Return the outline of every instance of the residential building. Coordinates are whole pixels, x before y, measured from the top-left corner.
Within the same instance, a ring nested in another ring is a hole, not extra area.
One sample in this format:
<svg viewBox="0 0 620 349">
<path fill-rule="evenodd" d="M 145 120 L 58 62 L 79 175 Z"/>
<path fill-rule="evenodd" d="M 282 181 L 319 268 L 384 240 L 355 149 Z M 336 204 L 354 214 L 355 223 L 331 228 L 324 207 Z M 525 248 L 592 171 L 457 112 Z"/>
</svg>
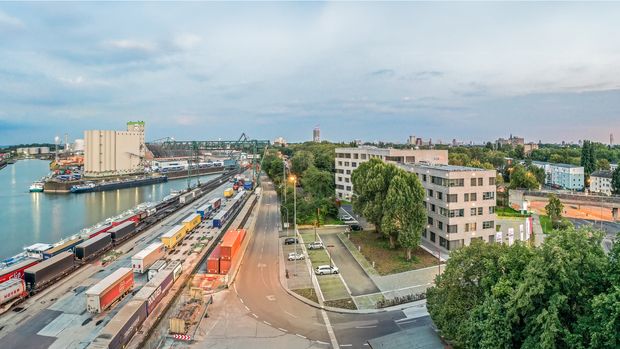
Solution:
<svg viewBox="0 0 620 349">
<path fill-rule="evenodd" d="M 127 125 L 127 131 L 101 130 L 88 130 L 84 132 L 85 136 L 84 175 L 90 177 L 95 177 L 139 173 L 144 171 L 143 161 L 145 157 L 145 149 L 144 122 L 129 122 Z"/>
<path fill-rule="evenodd" d="M 518 145 L 524 145 L 524 138 L 515 136 L 513 136 L 512 133 L 508 139 L 500 138 L 496 140 L 496 144 L 498 148 L 502 146 L 503 145 L 509 145 L 513 147 L 515 147 Z"/>
<path fill-rule="evenodd" d="M 422 239 L 446 251 L 469 245 L 473 240 L 478 239 L 488 242 L 495 242 L 497 217 L 495 213 L 496 201 L 496 171 L 470 167 L 447 165 L 430 165 L 417 163 L 419 164 L 398 164 L 401 168 L 417 174 L 426 193 L 427 226 L 422 235 Z"/>
<path fill-rule="evenodd" d="M 335 166 L 336 172 L 335 176 L 336 192 L 337 197 L 343 199 L 350 200 L 353 193 L 353 185 L 351 181 L 351 173 L 362 163 L 374 158 L 378 158 L 384 161 L 389 162 L 411 164 L 417 163 L 438 164 L 448 164 L 448 150 L 429 150 L 407 149 L 380 148 L 369 146 L 359 146 L 361 147 L 336 148 Z"/>
<path fill-rule="evenodd" d="M 524 150 L 524 154 L 527 155 L 531 154 L 533 150 L 535 150 L 539 149 L 539 145 L 538 144 L 533 142 L 528 142 L 530 143 L 525 143 L 523 144 Z"/>
<path fill-rule="evenodd" d="M 532 164 L 544 170 L 546 175 L 545 184 L 553 187 L 571 190 L 582 190 L 584 187 L 584 167 L 568 164 L 533 161 Z"/>
<path fill-rule="evenodd" d="M 610 164 L 610 170 L 613 171 L 614 171 L 618 168 L 619 164 L 615 163 L 611 163 L 613 164 Z"/>
<path fill-rule="evenodd" d="M 612 183 L 613 171 L 609 170 L 601 170 L 593 172 L 590 176 L 590 192 L 601 193 L 608 195 L 612 195 Z"/>
</svg>

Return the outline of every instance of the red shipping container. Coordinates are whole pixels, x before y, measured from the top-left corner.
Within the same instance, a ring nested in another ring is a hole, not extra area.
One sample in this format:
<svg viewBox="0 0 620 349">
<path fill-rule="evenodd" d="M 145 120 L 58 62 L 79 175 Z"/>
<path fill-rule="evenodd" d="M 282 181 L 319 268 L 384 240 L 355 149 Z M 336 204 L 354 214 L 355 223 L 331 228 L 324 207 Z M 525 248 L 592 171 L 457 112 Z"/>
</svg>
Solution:
<svg viewBox="0 0 620 349">
<path fill-rule="evenodd" d="M 101 309 L 106 309 L 113 303 L 122 295 L 133 289 L 134 283 L 133 272 L 125 277 L 118 283 L 110 289 L 106 291 L 106 293 L 101 296 L 100 301 L 101 305 Z"/>
<path fill-rule="evenodd" d="M 241 243 L 242 243 L 247 233 L 248 232 L 244 229 L 238 229 L 240 236 L 239 240 L 240 242 Z"/>
<path fill-rule="evenodd" d="M 229 260 L 222 260 L 224 259 L 220 260 L 220 274 L 226 274 L 229 272 L 231 265 L 232 262 Z"/>
<path fill-rule="evenodd" d="M 239 241 L 240 233 L 236 230 L 229 230 L 224 236 L 222 240 L 221 246 L 220 259 L 222 260 L 226 260 L 230 261 L 234 258 L 236 254 L 240 244 L 240 239 Z M 222 268 L 221 264 L 219 268 Z"/>
<path fill-rule="evenodd" d="M 221 249 L 219 245 L 212 251 L 207 260 L 207 273 L 214 274 L 219 274 L 220 270 L 220 257 Z"/>
</svg>

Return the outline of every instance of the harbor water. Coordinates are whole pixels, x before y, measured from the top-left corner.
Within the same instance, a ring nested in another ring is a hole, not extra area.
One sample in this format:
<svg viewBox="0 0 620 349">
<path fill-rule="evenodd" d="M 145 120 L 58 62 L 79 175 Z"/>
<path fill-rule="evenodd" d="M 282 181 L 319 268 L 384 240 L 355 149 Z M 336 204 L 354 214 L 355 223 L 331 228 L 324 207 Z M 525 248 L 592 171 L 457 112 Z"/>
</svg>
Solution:
<svg viewBox="0 0 620 349">
<path fill-rule="evenodd" d="M 0 170 L 0 261 L 22 251 L 23 247 L 37 242 L 52 243 L 78 232 L 82 229 L 121 213 L 143 202 L 158 201 L 170 194 L 171 190 L 181 190 L 187 187 L 187 179 L 183 178 L 146 186 L 109 191 L 78 194 L 61 194 L 29 193 L 29 186 L 49 172 L 49 162 L 38 160 L 23 160 Z M 217 174 L 191 178 L 191 185 L 195 185 L 198 179 L 203 183 L 217 176 Z"/>
</svg>

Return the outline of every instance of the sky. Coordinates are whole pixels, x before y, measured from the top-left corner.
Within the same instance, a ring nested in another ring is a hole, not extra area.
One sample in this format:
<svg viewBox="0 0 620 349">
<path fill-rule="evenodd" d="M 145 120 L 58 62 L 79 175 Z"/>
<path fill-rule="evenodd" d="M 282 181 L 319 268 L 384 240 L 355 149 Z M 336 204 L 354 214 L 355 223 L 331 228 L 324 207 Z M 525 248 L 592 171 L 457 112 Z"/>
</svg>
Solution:
<svg viewBox="0 0 620 349">
<path fill-rule="evenodd" d="M 405 142 L 409 135 L 446 142 L 453 140 L 481 142 L 515 134 L 532 141 L 554 142 L 587 139 L 608 143 L 610 133 L 620 134 L 620 3 L 467 3 L 345 2 L 63 3 L 0 3 L 0 145 L 53 141 L 54 136 L 68 134 L 70 139 L 81 138 L 85 129 L 123 129 L 127 120 L 145 120 L 149 142 L 166 136 L 181 140 L 237 139 L 242 132 L 255 139 L 273 139 L 279 135 L 292 142 L 311 140 L 313 127 L 320 126 L 322 139 Z"/>
</svg>

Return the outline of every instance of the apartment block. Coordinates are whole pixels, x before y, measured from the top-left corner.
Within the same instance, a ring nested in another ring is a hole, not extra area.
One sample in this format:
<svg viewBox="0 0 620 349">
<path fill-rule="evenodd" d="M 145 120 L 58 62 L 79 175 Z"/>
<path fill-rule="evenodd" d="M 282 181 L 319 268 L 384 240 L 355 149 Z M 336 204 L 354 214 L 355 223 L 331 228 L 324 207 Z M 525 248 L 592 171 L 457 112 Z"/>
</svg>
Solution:
<svg viewBox="0 0 620 349">
<path fill-rule="evenodd" d="M 495 242 L 496 231 L 495 227 L 497 218 L 495 213 L 496 201 L 496 171 L 470 167 L 448 165 L 400 164 L 401 168 L 417 174 L 426 193 L 427 226 L 422 234 L 422 238 L 445 251 L 453 250 L 470 244 L 473 240 L 478 239 L 487 242 Z"/>
<path fill-rule="evenodd" d="M 423 163 L 430 164 L 448 164 L 448 150 L 442 150 L 397 149 L 385 148 L 380 148 L 368 146 L 359 146 L 361 147 L 339 148 L 335 148 L 335 168 L 336 172 L 335 176 L 336 192 L 337 197 L 341 199 L 350 200 L 353 193 L 353 185 L 351 181 L 351 173 L 362 163 L 374 158 L 378 158 L 384 161 L 405 164 Z"/>
<path fill-rule="evenodd" d="M 584 167 L 569 164 L 553 163 L 533 161 L 532 164 L 544 170 L 546 177 L 545 184 L 558 188 L 561 188 L 571 190 L 582 190 L 584 187 L 584 180 L 585 176 L 584 171 Z"/>
<path fill-rule="evenodd" d="M 608 195 L 612 195 L 612 183 L 613 171 L 609 170 L 600 170 L 592 173 L 590 177 L 590 192 L 600 193 Z"/>
</svg>

